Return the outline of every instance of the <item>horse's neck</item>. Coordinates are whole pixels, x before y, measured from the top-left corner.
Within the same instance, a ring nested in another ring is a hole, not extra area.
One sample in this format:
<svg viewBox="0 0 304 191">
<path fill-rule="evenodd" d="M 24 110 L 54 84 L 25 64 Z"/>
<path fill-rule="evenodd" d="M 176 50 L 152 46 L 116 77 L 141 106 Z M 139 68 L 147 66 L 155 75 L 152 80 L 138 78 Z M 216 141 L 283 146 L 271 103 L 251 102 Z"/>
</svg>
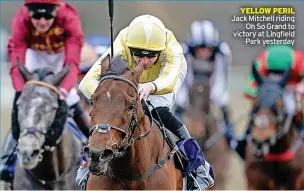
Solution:
<svg viewBox="0 0 304 191">
<path fill-rule="evenodd" d="M 206 114 L 208 114 L 210 110 L 210 90 L 209 85 L 197 85 L 195 88 L 197 89 L 194 91 L 200 91 L 198 92 L 197 92 L 193 99 L 194 99 L 193 107 L 198 109 Z"/>
<path fill-rule="evenodd" d="M 60 177 L 60 175 L 68 170 L 72 164 L 71 163 L 72 160 L 71 157 L 74 157 L 70 154 L 74 153 L 68 148 L 72 148 L 72 144 L 71 139 L 68 135 L 67 129 L 65 128 L 60 138 L 60 142 L 56 145 L 56 147 L 54 151 L 44 151 L 42 155 L 43 155 L 43 159 L 42 160 L 37 166 L 37 167 L 32 170 L 34 174 L 38 177 L 43 180 L 55 180 Z"/>
<path fill-rule="evenodd" d="M 203 103 L 202 107 L 204 113 L 205 111 L 205 114 L 209 114 L 210 110 L 210 90 L 209 86 L 205 86 L 205 90 L 202 95 L 204 100 Z"/>
<path fill-rule="evenodd" d="M 165 151 L 169 149 L 162 150 L 163 142 L 163 137 L 158 127 L 153 122 L 153 126 L 151 132 L 145 137 L 139 140 L 128 148 L 125 157 L 117 159 L 114 159 L 113 168 L 112 169 L 114 176 L 121 176 L 130 178 L 142 175 L 148 171 L 152 166 L 156 164 L 156 160 L 159 153 L 160 155 L 160 160 L 166 154 Z M 145 119 L 139 123 L 141 130 L 136 129 L 134 133 L 133 138 L 137 137 L 143 134 L 148 131 L 150 127 L 150 123 L 148 117 L 145 116 Z"/>
<path fill-rule="evenodd" d="M 286 151 L 292 147 L 292 144 L 294 144 L 294 138 L 296 133 L 294 128 L 293 125 L 290 128 L 290 129 L 283 137 L 278 140 L 274 146 L 270 147 L 270 153 L 275 153 L 273 154 L 285 152 Z"/>
</svg>

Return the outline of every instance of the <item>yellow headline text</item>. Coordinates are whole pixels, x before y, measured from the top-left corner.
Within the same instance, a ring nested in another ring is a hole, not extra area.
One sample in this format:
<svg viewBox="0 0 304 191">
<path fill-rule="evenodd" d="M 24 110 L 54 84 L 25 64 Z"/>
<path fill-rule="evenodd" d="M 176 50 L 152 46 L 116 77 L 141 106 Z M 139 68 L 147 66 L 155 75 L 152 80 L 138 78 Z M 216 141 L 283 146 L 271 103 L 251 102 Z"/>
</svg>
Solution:
<svg viewBox="0 0 304 191">
<path fill-rule="evenodd" d="M 242 7 L 244 8 L 240 8 L 242 14 L 285 14 L 295 14 L 295 12 L 294 8 L 290 8 L 274 7 L 273 8 L 265 7 L 256 8 Z"/>
</svg>

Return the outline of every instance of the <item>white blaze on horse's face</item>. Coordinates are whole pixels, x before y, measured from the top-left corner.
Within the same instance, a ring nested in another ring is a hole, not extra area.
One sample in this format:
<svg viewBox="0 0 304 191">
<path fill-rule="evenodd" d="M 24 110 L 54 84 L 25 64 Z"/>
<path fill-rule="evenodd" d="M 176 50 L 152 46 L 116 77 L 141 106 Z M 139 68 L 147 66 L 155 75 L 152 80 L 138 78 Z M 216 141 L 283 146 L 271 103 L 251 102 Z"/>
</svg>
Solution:
<svg viewBox="0 0 304 191">
<path fill-rule="evenodd" d="M 109 100 L 109 102 L 111 102 L 110 98 L 111 98 L 110 90 L 108 91 L 107 92 L 107 96 Z"/>
<path fill-rule="evenodd" d="M 58 105 L 57 96 L 52 96 L 51 90 L 49 88 L 40 86 L 30 86 L 25 88 L 17 102 L 18 110 L 18 120 L 20 128 L 20 135 L 18 140 L 18 144 L 17 151 L 20 166 L 27 169 L 31 169 L 36 167 L 41 158 L 42 147 L 45 141 L 45 136 L 42 132 L 46 133 L 51 126 L 54 120 L 57 111 Z M 30 132 L 26 129 L 31 129 L 36 132 Z"/>
<path fill-rule="evenodd" d="M 255 116 L 253 123 L 252 136 L 256 141 L 264 141 L 272 136 L 276 133 L 276 119 L 274 115 L 269 111 L 264 109 L 261 109 Z"/>
<path fill-rule="evenodd" d="M 268 115 L 267 117 L 264 113 L 263 115 L 258 116 L 254 119 L 254 123 L 257 128 L 266 128 L 270 125 L 270 121 L 268 117 Z"/>
</svg>

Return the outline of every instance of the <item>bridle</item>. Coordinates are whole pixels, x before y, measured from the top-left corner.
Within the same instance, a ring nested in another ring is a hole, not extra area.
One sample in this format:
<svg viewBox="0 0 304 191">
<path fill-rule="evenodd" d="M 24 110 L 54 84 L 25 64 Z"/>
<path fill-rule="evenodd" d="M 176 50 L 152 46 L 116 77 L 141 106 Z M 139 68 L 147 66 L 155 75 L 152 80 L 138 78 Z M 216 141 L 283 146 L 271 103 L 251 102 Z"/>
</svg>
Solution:
<svg viewBox="0 0 304 191">
<path fill-rule="evenodd" d="M 145 101 L 142 101 L 142 105 L 145 113 L 148 117 L 150 121 L 150 126 L 148 131 L 135 138 L 133 138 L 133 132 L 134 134 L 136 128 L 140 129 L 141 131 L 140 126 L 138 122 L 137 115 L 137 102 L 139 98 L 138 94 L 138 90 L 135 84 L 129 80 L 123 77 L 110 73 L 111 74 L 106 74 L 101 78 L 100 83 L 106 80 L 116 80 L 125 82 L 131 86 L 134 89 L 136 97 L 135 101 L 132 104 L 131 112 L 132 112 L 131 118 L 128 124 L 127 130 L 105 123 L 103 123 L 97 124 L 92 127 L 90 131 L 90 137 L 94 136 L 97 133 L 109 134 L 111 130 L 112 129 L 118 131 L 124 135 L 122 140 L 118 143 L 113 144 L 112 148 L 114 152 L 113 158 L 114 157 L 124 157 L 126 153 L 126 149 L 130 146 L 132 145 L 139 140 L 145 137 L 151 132 L 153 124 L 153 120 L 152 115 Z"/>
<path fill-rule="evenodd" d="M 275 120 L 278 127 L 276 133 L 265 140 L 261 142 L 254 139 L 253 137 L 249 136 L 249 138 L 252 142 L 253 148 L 256 155 L 261 158 L 262 157 L 266 154 L 268 154 L 270 150 L 270 147 L 275 146 L 275 145 L 279 139 L 280 140 L 290 129 L 292 125 L 293 117 L 292 115 L 289 115 L 285 113 L 285 111 L 284 107 L 278 111 L 274 111 L 272 108 L 271 111 L 276 115 Z M 256 113 L 259 111 L 260 107 L 258 103 L 257 106 L 255 106 L 253 110 L 251 119 L 250 123 L 252 126 L 256 118 Z"/>
<path fill-rule="evenodd" d="M 49 128 L 48 131 L 41 131 L 39 130 L 35 127 L 26 127 L 28 128 L 23 128 L 20 132 L 20 137 L 22 137 L 30 134 L 35 136 L 35 137 L 39 139 L 38 134 L 44 135 L 46 138 L 48 134 L 54 136 L 54 134 L 52 128 Z M 57 87 L 54 86 L 46 82 L 33 80 L 32 80 L 25 82 L 25 86 L 34 85 L 38 85 L 50 88 L 52 90 L 60 97 L 60 92 Z M 54 143 L 50 145 L 46 144 L 43 145 L 43 149 L 40 150 L 40 155 L 46 150 L 51 152 L 55 150 L 55 146 L 59 143 L 61 139 L 59 138 L 62 136 L 58 136 L 56 139 L 55 144 Z M 41 158 L 42 161 L 42 156 L 40 156 Z"/>
</svg>

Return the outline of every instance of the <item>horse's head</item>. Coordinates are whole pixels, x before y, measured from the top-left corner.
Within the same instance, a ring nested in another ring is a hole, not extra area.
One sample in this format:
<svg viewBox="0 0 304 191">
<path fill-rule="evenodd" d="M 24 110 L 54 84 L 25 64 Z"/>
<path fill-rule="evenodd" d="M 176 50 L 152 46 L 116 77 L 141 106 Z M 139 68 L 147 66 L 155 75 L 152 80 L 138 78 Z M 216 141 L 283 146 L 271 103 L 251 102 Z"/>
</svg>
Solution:
<svg viewBox="0 0 304 191">
<path fill-rule="evenodd" d="M 91 126 L 89 144 L 84 150 L 85 153 L 88 158 L 90 163 L 89 167 L 91 172 L 97 175 L 102 173 L 106 173 L 108 164 L 112 158 L 123 157 L 128 147 L 134 143 L 132 140 L 136 133 L 134 133 L 139 127 L 138 121 L 140 121 L 145 117 L 142 109 L 137 90 L 140 78 L 140 76 L 144 69 L 142 64 L 138 64 L 138 66 L 131 71 L 128 66 L 129 66 L 128 62 L 120 56 L 114 57 L 109 63 L 109 55 L 101 62 L 101 73 L 100 82 L 92 97 L 93 107 L 91 113 Z"/>
<path fill-rule="evenodd" d="M 27 70 L 23 64 L 18 61 L 18 68 L 23 77 L 26 84 L 22 93 L 17 101 L 18 113 L 18 119 L 19 125 L 17 130 L 19 135 L 18 144 L 16 151 L 20 162 L 20 166 L 27 169 L 34 169 L 42 158 L 42 151 L 49 149 L 53 149 L 61 134 L 66 120 L 68 108 L 64 101 L 59 100 L 59 92 L 58 87 L 61 82 L 69 71 L 69 65 L 66 67 L 59 73 L 55 75 L 52 70 L 53 69 L 47 68 L 37 70 L 31 73 Z"/>
<path fill-rule="evenodd" d="M 254 64 L 253 64 L 252 68 L 252 72 L 258 86 L 258 93 L 257 97 L 255 101 L 252 122 L 252 129 L 251 136 L 253 143 L 255 147 L 255 152 L 258 156 L 262 156 L 269 152 L 270 146 L 274 146 L 278 140 L 285 134 L 286 126 L 288 124 L 288 120 L 286 120 L 286 114 L 284 110 L 283 98 L 282 96 L 284 87 L 285 87 L 289 79 L 291 70 L 289 69 L 282 75 L 279 76 L 279 79 L 264 78 L 258 73 Z"/>
</svg>

